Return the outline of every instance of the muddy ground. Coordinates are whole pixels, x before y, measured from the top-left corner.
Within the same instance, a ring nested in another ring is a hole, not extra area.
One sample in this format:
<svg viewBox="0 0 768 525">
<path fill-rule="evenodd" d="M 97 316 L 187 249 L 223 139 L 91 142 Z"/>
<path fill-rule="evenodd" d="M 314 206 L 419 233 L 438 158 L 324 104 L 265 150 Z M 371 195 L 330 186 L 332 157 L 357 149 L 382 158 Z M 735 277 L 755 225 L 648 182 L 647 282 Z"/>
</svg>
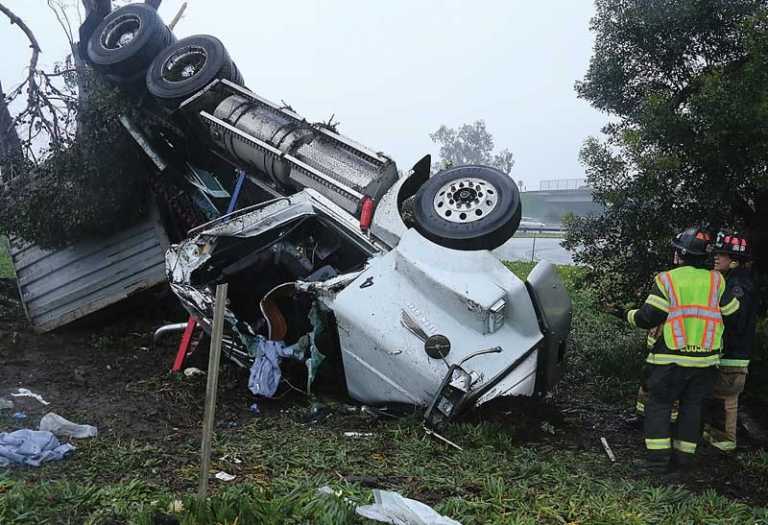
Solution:
<svg viewBox="0 0 768 525">
<path fill-rule="evenodd" d="M 199 442 L 205 379 L 200 377 L 190 379 L 169 374 L 179 335 L 169 335 L 157 348 L 152 345 L 152 332 L 162 324 L 184 320 L 184 315 L 171 297 L 144 296 L 138 302 L 113 315 L 43 336 L 31 332 L 20 306 L 13 281 L 0 281 L 0 397 L 6 397 L 19 386 L 37 392 L 52 404 L 45 406 L 30 398 L 11 398 L 28 419 L 12 419 L 10 411 L 0 412 L 0 431 L 33 426 L 45 412 L 53 411 L 69 419 L 98 426 L 101 436 L 116 440 L 136 440 L 179 461 L 181 447 L 191 468 L 195 463 L 194 444 Z M 599 437 L 605 437 L 622 466 L 643 458 L 642 431 L 630 408 L 633 399 L 619 405 L 597 402 L 588 389 L 565 381 L 548 401 L 504 400 L 478 414 L 467 417 L 469 421 L 490 420 L 509 430 L 509 439 L 544 450 L 571 449 L 605 455 Z M 768 483 L 758 470 L 745 470 L 742 464 L 708 447 L 702 447 L 698 466 L 690 476 L 676 481 L 697 492 L 713 489 L 724 495 L 754 505 L 768 506 Z M 258 416 L 267 425 L 270 417 L 289 407 L 304 406 L 309 421 L 310 403 L 304 396 L 284 387 L 277 400 L 259 402 L 262 415 L 256 416 L 249 409 L 254 400 L 247 388 L 247 371 L 225 364 L 221 375 L 217 416 L 217 428 L 233 430 Z M 365 420 L 351 421 L 337 412 L 313 424 L 365 431 Z M 148 469 L 145 474 L 174 489 L 191 490 L 190 480 L 165 479 L 164 469 Z M 768 407 L 753 400 L 748 402 L 757 418 L 768 424 Z M 40 470 L 40 477 L 67 477 L 67 465 L 57 469 Z M 741 453 L 763 447 L 767 443 L 741 439 Z M 115 473 L 97 471 L 89 481 L 110 480 Z M 628 470 L 622 476 L 651 478 L 641 471 Z M 350 399 L 324 399 L 332 406 L 343 406 Z"/>
</svg>

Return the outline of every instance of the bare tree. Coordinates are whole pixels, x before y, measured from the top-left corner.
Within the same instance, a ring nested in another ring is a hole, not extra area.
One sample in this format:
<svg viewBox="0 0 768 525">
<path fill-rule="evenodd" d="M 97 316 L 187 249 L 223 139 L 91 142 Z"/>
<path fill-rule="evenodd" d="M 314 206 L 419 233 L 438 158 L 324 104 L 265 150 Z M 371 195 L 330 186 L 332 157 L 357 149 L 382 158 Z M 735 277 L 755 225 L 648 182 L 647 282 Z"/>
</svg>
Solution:
<svg viewBox="0 0 768 525">
<path fill-rule="evenodd" d="M 31 53 L 26 75 L 23 81 L 6 95 L 3 100 L 7 111 L 9 103 L 26 92 L 24 108 L 12 119 L 12 125 L 18 129 L 22 149 L 26 157 L 33 162 L 37 162 L 40 155 L 53 148 L 66 146 L 71 140 L 74 131 L 77 108 L 77 91 L 75 79 L 76 72 L 70 58 L 64 66 L 58 65 L 50 72 L 41 69 L 38 64 L 42 50 L 36 37 L 27 24 L 4 4 L 0 2 L 0 12 L 22 31 L 29 42 Z M 63 27 L 69 23 L 67 19 L 60 18 Z M 53 0 L 48 4 L 57 13 Z M 73 37 L 71 28 L 67 37 Z"/>
<path fill-rule="evenodd" d="M 14 172 L 14 164 L 22 158 L 22 150 L 20 141 L 14 125 L 14 121 L 9 110 L 6 100 L 5 94 L 0 83 L 0 189 L 2 189 L 10 180 Z"/>
</svg>

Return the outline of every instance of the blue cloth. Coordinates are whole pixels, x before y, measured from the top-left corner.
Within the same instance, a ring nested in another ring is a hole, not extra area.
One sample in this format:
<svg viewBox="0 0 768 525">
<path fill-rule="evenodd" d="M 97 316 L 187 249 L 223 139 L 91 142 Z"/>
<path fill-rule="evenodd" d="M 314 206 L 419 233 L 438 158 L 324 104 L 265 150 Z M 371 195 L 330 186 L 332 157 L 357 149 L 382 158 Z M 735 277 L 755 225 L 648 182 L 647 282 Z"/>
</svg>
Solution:
<svg viewBox="0 0 768 525">
<path fill-rule="evenodd" d="M 76 447 L 69 444 L 61 444 L 51 432 L 24 429 L 8 433 L 0 433 L 0 467 L 5 467 L 12 464 L 36 467 L 47 461 L 61 460 Z"/>
<path fill-rule="evenodd" d="M 251 340 L 248 350 L 251 354 L 256 356 L 250 372 L 248 387 L 253 394 L 268 397 L 272 397 L 276 392 L 281 379 L 281 372 L 279 364 L 279 358 L 287 358 L 302 359 L 304 354 L 307 341 L 302 339 L 297 345 L 287 346 L 281 341 L 271 341 L 261 336 L 257 336 Z"/>
</svg>

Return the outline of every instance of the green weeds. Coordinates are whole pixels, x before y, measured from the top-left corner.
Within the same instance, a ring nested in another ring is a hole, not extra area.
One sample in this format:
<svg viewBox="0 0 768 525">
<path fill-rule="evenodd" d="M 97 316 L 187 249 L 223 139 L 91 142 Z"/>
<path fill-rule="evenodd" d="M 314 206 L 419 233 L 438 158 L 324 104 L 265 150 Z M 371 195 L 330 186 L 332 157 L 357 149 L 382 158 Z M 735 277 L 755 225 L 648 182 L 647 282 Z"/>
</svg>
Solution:
<svg viewBox="0 0 768 525">
<path fill-rule="evenodd" d="M 7 278 L 11 278 L 15 277 L 13 266 L 9 252 L 9 247 L 7 238 L 0 236 L 0 279 Z"/>
<path fill-rule="evenodd" d="M 627 466 L 609 464 L 603 456 L 539 446 L 533 448 L 513 441 L 504 427 L 488 424 L 451 426 L 448 437 L 462 442 L 465 451 L 456 451 L 426 436 L 414 420 L 396 421 L 374 427 L 371 438 L 347 438 L 339 428 L 309 427 L 298 421 L 302 408 L 266 419 L 255 419 L 241 430 L 220 433 L 214 452 L 215 459 L 236 452 L 239 463 L 218 459 L 213 470 L 224 469 L 239 476 L 233 484 L 212 483 L 213 496 L 201 502 L 194 499 L 191 487 L 176 494 L 165 485 L 140 480 L 133 464 L 123 468 L 124 456 L 92 458 L 135 477 L 119 482 L 27 481 L 0 477 L 0 523 L 8 525 L 62 523 L 116 523 L 151 524 L 157 514 L 167 514 L 177 499 L 175 514 L 181 524 L 270 524 L 293 523 L 343 524 L 364 523 L 354 515 L 354 505 L 372 503 L 369 485 L 395 490 L 426 503 L 466 525 L 492 523 L 531 524 L 592 523 L 616 524 L 669 523 L 768 523 L 768 511 L 733 502 L 710 491 L 697 496 L 676 486 L 662 487 L 626 479 Z M 336 495 L 319 495 L 317 488 L 328 484 Z M 757 454 L 747 460 L 765 466 L 765 458 Z M 43 467 L 49 469 L 65 467 L 67 463 Z"/>
</svg>

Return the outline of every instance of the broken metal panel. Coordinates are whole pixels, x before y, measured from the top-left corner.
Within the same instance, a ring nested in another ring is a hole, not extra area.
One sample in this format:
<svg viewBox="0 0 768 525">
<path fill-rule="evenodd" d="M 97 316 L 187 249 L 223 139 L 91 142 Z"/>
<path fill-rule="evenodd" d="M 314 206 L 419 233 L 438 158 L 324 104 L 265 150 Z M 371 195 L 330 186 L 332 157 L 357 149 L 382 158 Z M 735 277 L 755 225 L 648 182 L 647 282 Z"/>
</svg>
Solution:
<svg viewBox="0 0 768 525">
<path fill-rule="evenodd" d="M 21 298 L 29 320 L 36 331 L 46 332 L 74 321 L 124 299 L 132 294 L 165 282 L 165 252 L 169 243 L 165 232 L 159 221 L 155 208 L 147 220 L 109 237 L 82 241 L 57 250 L 45 250 L 33 244 L 12 240 L 11 252 Z"/>
</svg>

